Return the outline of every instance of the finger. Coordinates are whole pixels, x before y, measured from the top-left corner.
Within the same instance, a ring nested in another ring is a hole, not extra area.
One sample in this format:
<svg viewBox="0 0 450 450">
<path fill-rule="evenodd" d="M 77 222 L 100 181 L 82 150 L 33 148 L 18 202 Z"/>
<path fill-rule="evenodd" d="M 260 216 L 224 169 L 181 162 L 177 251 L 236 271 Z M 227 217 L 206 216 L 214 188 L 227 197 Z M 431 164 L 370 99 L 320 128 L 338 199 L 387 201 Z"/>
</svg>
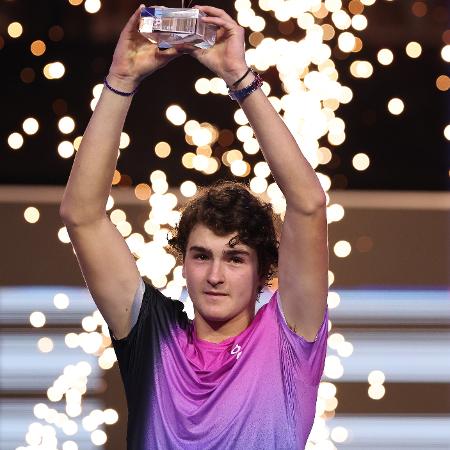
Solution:
<svg viewBox="0 0 450 450">
<path fill-rule="evenodd" d="M 162 57 L 170 59 L 180 56 L 183 53 L 174 48 L 175 47 L 163 48 L 159 48 L 158 46 L 159 53 Z"/>
<path fill-rule="evenodd" d="M 223 27 L 224 29 L 228 31 L 233 31 L 231 30 L 236 29 L 237 25 L 233 22 L 217 17 L 214 17 L 208 16 L 206 17 L 202 17 L 200 18 L 202 22 L 206 23 L 210 23 L 219 26 Z"/>
<path fill-rule="evenodd" d="M 223 10 L 218 8 L 204 5 L 197 5 L 193 7 L 197 9 L 198 9 L 203 12 L 204 12 L 210 16 L 221 17 L 221 18 L 226 20 L 230 20 L 234 22 L 233 18 L 229 15 Z"/>
<path fill-rule="evenodd" d="M 133 31 L 135 31 L 138 27 L 139 26 L 141 10 L 146 7 L 142 3 L 136 10 L 130 18 L 124 28 L 124 31 L 128 32 Z"/>
</svg>

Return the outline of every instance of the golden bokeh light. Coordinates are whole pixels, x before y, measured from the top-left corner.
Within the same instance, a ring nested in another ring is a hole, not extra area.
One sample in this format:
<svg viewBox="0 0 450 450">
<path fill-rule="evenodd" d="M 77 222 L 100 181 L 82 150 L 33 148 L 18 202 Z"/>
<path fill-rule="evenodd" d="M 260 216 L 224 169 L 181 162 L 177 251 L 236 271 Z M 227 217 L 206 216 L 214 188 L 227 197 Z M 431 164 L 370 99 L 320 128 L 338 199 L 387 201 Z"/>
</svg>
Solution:
<svg viewBox="0 0 450 450">
<path fill-rule="evenodd" d="M 44 326 L 46 322 L 46 318 L 44 314 L 43 313 L 38 311 L 35 311 L 31 313 L 29 318 L 30 322 L 31 325 L 36 328 L 40 328 Z"/>
<path fill-rule="evenodd" d="M 41 40 L 34 40 L 30 46 L 31 53 L 35 56 L 40 56 L 44 54 L 46 50 L 46 44 Z"/>
<path fill-rule="evenodd" d="M 270 169 L 266 161 L 261 161 L 257 163 L 256 163 L 253 169 L 256 176 L 258 177 L 267 178 L 271 173 Z"/>
<path fill-rule="evenodd" d="M 65 116 L 58 120 L 58 127 L 61 133 L 66 134 L 70 134 L 75 128 L 75 122 L 72 117 L 66 116 Z"/>
<path fill-rule="evenodd" d="M 351 0 L 348 5 L 348 9 L 351 13 L 355 15 L 358 14 L 362 14 L 362 13 L 364 10 L 364 5 L 358 0 Z"/>
<path fill-rule="evenodd" d="M 128 147 L 130 143 L 130 136 L 125 132 L 121 132 L 119 146 L 120 149 L 124 149 Z"/>
<path fill-rule="evenodd" d="M 74 139 L 73 144 L 73 146 L 75 151 L 79 151 L 78 150 L 81 144 L 82 140 L 82 136 L 78 136 Z"/>
<path fill-rule="evenodd" d="M 450 89 L 450 78 L 446 75 L 440 75 L 436 80 L 436 86 L 439 90 L 444 92 Z"/>
<path fill-rule="evenodd" d="M 352 24 L 352 22 L 351 18 L 347 12 L 341 9 L 332 13 L 332 20 L 337 29 L 344 30 L 345 30 L 349 28 Z"/>
<path fill-rule="evenodd" d="M 340 10 L 342 6 L 342 1 L 340 0 L 325 0 L 324 5 L 325 8 L 330 12 L 336 12 Z"/>
<path fill-rule="evenodd" d="M 12 149 L 16 150 L 22 147 L 24 140 L 21 134 L 16 132 L 14 132 L 9 135 L 7 140 L 8 144 Z"/>
<path fill-rule="evenodd" d="M 443 133 L 445 138 L 450 141 L 450 124 L 448 124 L 444 129 L 444 133 Z"/>
<path fill-rule="evenodd" d="M 335 30 L 333 26 L 329 24 L 322 24 L 321 27 L 323 31 L 323 37 L 324 41 L 328 41 L 334 38 L 335 34 Z"/>
<path fill-rule="evenodd" d="M 24 216 L 25 220 L 29 223 L 35 223 L 39 220 L 40 216 L 40 212 L 39 211 L 36 207 L 30 207 L 32 206 L 28 207 L 27 207 L 24 212 Z"/>
<path fill-rule="evenodd" d="M 208 94 L 210 91 L 210 84 L 208 79 L 206 78 L 200 78 L 195 82 L 194 87 L 197 93 L 201 94 L 202 95 Z"/>
<path fill-rule="evenodd" d="M 230 167 L 232 174 L 241 177 L 245 177 L 247 173 L 247 167 L 248 163 L 240 159 L 235 159 L 230 163 Z"/>
<path fill-rule="evenodd" d="M 379 400 L 384 397 L 385 393 L 385 387 L 382 385 L 371 385 L 368 389 L 368 394 L 371 399 L 375 400 Z"/>
<path fill-rule="evenodd" d="M 341 240 L 336 243 L 333 248 L 334 252 L 337 257 L 342 258 L 347 257 L 351 252 L 351 246 L 349 242 L 344 240 Z"/>
<path fill-rule="evenodd" d="M 62 310 L 67 308 L 68 307 L 70 302 L 69 298 L 66 294 L 62 293 L 58 293 L 54 296 L 53 300 L 54 306 L 58 309 Z"/>
<path fill-rule="evenodd" d="M 182 158 L 182 165 L 188 169 L 192 169 L 194 168 L 193 161 L 196 155 L 197 154 L 191 153 L 193 152 L 188 152 L 184 154 Z"/>
<path fill-rule="evenodd" d="M 57 148 L 58 153 L 61 157 L 66 159 L 71 157 L 73 156 L 75 151 L 72 142 L 68 141 L 62 141 L 58 146 L 58 150 Z"/>
<path fill-rule="evenodd" d="M 173 124 L 177 126 L 183 125 L 185 122 L 187 117 L 185 111 L 178 105 L 171 105 L 167 108 L 166 112 L 166 116 L 169 121 Z"/>
<path fill-rule="evenodd" d="M 394 59 L 394 55 L 392 51 L 388 49 L 381 49 L 377 54 L 377 58 L 380 64 L 384 65 L 388 65 L 392 63 Z"/>
<path fill-rule="evenodd" d="M 359 171 L 363 171 L 367 169 L 368 168 L 370 164 L 370 160 L 367 154 L 363 153 L 358 153 L 357 155 L 356 153 L 352 159 L 352 163 L 354 168 Z"/>
<path fill-rule="evenodd" d="M 123 210 L 119 209 L 114 209 L 116 210 L 111 211 L 110 215 L 110 219 L 112 223 L 116 225 L 120 223 L 121 222 L 126 221 L 126 214 Z"/>
<path fill-rule="evenodd" d="M 373 68 L 372 64 L 368 61 L 364 61 L 359 60 L 352 62 L 350 66 L 350 72 L 354 77 L 359 78 L 369 78 L 373 73 Z"/>
<path fill-rule="evenodd" d="M 43 73 L 46 78 L 50 80 L 54 79 L 58 79 L 63 77 L 65 73 L 65 67 L 62 62 L 57 61 L 57 62 L 50 63 L 45 65 L 43 69 Z"/>
<path fill-rule="evenodd" d="M 353 52 L 358 52 L 362 50 L 363 46 L 363 42 L 359 37 L 355 37 L 355 45 L 352 51 Z"/>
<path fill-rule="evenodd" d="M 85 0 L 84 6 L 86 11 L 89 13 L 93 14 L 98 12 L 100 10 L 101 6 L 101 1 L 99 0 Z"/>
<path fill-rule="evenodd" d="M 385 373 L 380 370 L 373 370 L 369 373 L 368 378 L 369 385 L 370 384 L 374 385 L 379 384 L 383 384 L 385 381 Z"/>
<path fill-rule="evenodd" d="M 418 42 L 413 41 L 408 43 L 405 50 L 407 55 L 412 58 L 417 58 L 421 55 L 422 51 L 422 47 L 421 46 Z"/>
<path fill-rule="evenodd" d="M 267 190 L 268 184 L 267 180 L 265 178 L 256 176 L 250 180 L 250 188 L 253 192 L 257 194 L 261 194 Z"/>
<path fill-rule="evenodd" d="M 348 440 L 348 435 L 349 435 L 348 431 L 345 427 L 339 426 L 335 426 L 331 431 L 330 436 L 333 441 L 337 443 L 343 443 Z"/>
<path fill-rule="evenodd" d="M 367 28 L 368 23 L 367 19 L 364 15 L 360 14 L 355 14 L 352 18 L 351 20 L 352 26 L 355 30 L 361 31 Z"/>
<path fill-rule="evenodd" d="M 97 429 L 98 430 L 94 430 L 91 434 L 91 440 L 93 444 L 97 446 L 101 446 L 105 444 L 107 441 L 107 436 L 105 432 L 103 430 Z"/>
<path fill-rule="evenodd" d="M 33 135 L 36 134 L 39 129 L 39 125 L 38 121 L 34 118 L 30 117 L 30 118 L 25 119 L 22 125 L 22 127 L 25 133 L 29 135 Z"/>
<path fill-rule="evenodd" d="M 52 351 L 54 347 L 54 344 L 52 340 L 48 337 L 43 337 L 38 340 L 37 346 L 40 352 L 47 353 Z"/>
<path fill-rule="evenodd" d="M 394 115 L 400 115 L 404 110 L 404 103 L 401 99 L 397 98 L 392 98 L 388 103 L 387 107 L 388 107 L 389 112 Z"/>
<path fill-rule="evenodd" d="M 9 24 L 7 28 L 8 35 L 13 38 L 17 38 L 21 36 L 23 32 L 23 26 L 18 22 L 13 22 Z"/>
<path fill-rule="evenodd" d="M 450 45 L 446 45 L 442 48 L 441 53 L 441 55 L 442 59 L 446 62 L 450 62 Z"/>
<path fill-rule="evenodd" d="M 112 185 L 116 185 L 120 182 L 121 178 L 121 176 L 120 172 L 116 169 L 114 172 L 112 181 Z"/>
<path fill-rule="evenodd" d="M 162 141 L 163 142 L 158 142 L 155 146 L 155 153 L 158 157 L 163 158 L 165 158 L 169 156 L 171 152 L 171 147 L 169 143 Z"/>
<path fill-rule="evenodd" d="M 180 190 L 181 194 L 185 197 L 191 197 L 195 195 L 197 191 L 197 187 L 195 183 L 189 180 L 185 180 L 187 181 L 182 182 L 180 186 Z"/>
<path fill-rule="evenodd" d="M 145 183 L 139 183 L 135 188 L 135 196 L 140 200 L 146 201 L 150 198 L 152 191 L 149 185 Z"/>
<path fill-rule="evenodd" d="M 339 35 L 338 40 L 338 44 L 339 48 L 341 51 L 349 53 L 350 52 L 354 49 L 356 42 L 355 36 L 352 33 L 348 32 L 344 32 Z"/>
</svg>

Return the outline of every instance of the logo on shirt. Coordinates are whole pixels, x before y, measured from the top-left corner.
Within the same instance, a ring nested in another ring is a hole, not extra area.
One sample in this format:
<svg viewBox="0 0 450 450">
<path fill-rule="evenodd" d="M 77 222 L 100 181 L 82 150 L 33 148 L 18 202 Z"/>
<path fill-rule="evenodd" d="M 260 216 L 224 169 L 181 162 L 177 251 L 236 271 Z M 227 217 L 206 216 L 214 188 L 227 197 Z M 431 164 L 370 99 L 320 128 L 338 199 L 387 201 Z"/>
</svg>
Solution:
<svg viewBox="0 0 450 450">
<path fill-rule="evenodd" d="M 237 343 L 231 351 L 231 355 L 236 355 L 236 360 L 237 358 L 238 360 L 242 353 L 242 347 L 238 344 Z"/>
</svg>

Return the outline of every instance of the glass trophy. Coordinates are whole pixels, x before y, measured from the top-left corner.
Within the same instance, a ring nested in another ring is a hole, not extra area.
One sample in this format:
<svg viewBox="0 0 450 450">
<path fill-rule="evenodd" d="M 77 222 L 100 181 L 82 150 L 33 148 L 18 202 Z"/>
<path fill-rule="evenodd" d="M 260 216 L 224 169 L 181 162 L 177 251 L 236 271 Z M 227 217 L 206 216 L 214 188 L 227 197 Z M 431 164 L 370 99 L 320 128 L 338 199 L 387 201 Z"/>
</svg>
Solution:
<svg viewBox="0 0 450 450">
<path fill-rule="evenodd" d="M 177 44 L 183 44 L 187 43 L 200 48 L 208 48 L 214 45 L 216 37 L 217 26 L 212 24 L 207 24 L 199 20 L 199 17 L 207 15 L 200 10 L 193 8 L 170 8 L 158 6 L 142 8 L 140 20 L 139 32 L 153 43 L 157 44 L 159 48 L 170 48 Z"/>
</svg>

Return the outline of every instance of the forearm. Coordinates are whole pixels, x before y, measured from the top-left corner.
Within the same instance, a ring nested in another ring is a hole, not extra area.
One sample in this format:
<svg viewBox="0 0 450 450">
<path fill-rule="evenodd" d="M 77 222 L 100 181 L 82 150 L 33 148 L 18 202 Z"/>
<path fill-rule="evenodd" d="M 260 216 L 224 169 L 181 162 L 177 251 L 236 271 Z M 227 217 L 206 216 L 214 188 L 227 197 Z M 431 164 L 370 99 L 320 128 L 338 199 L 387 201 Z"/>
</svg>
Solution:
<svg viewBox="0 0 450 450">
<path fill-rule="evenodd" d="M 275 180 L 282 191 L 289 206 L 305 211 L 311 211 L 325 204 L 325 194 L 313 169 L 305 158 L 291 133 L 262 90 L 258 89 L 243 100 L 240 105 L 247 117 L 257 139 L 264 157 L 269 166 Z M 234 89 L 241 89 L 250 84 L 254 78 L 254 74 L 250 73 Z M 229 86 L 235 80 L 224 79 Z"/>
<path fill-rule="evenodd" d="M 81 221 L 93 220 L 105 214 L 105 208 L 108 196 L 111 190 L 112 180 L 117 161 L 120 137 L 131 102 L 131 97 L 122 97 L 104 88 L 84 134 L 81 144 L 75 158 L 60 208 L 60 212 L 63 219 Z M 114 86 L 118 89 L 126 91 L 131 86 L 125 86 L 115 79 Z"/>
</svg>

